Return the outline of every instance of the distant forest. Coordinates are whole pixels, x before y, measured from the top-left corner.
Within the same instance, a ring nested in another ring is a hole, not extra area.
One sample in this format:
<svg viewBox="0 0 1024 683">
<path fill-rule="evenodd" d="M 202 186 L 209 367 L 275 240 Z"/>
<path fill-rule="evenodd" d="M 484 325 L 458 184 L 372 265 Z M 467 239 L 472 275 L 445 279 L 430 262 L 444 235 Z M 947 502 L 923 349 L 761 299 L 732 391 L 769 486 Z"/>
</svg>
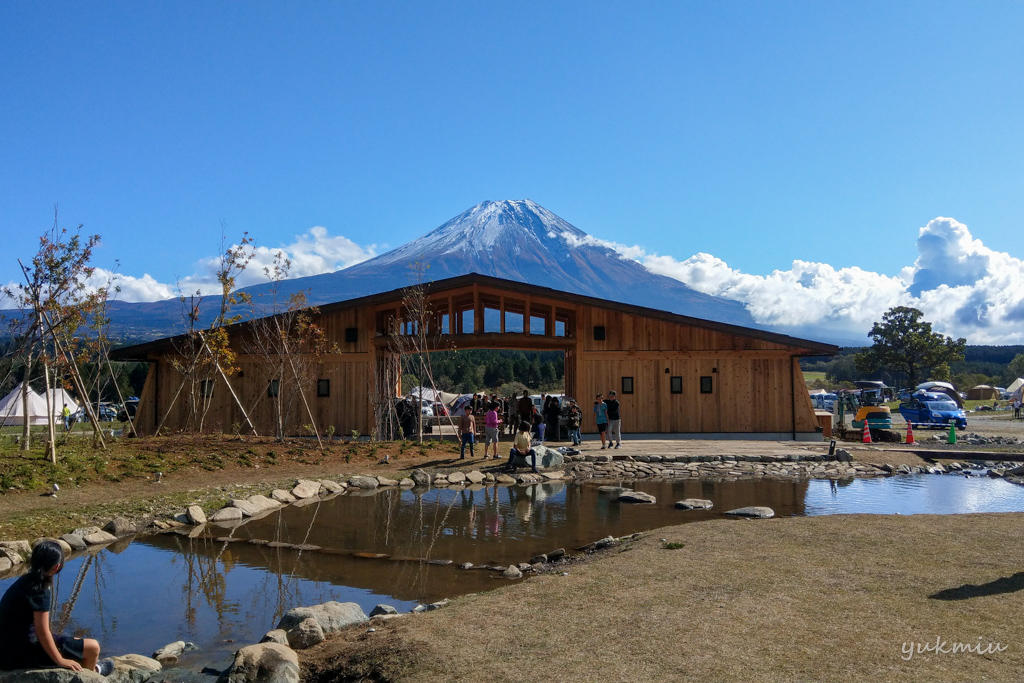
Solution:
<svg viewBox="0 0 1024 683">
<path fill-rule="evenodd" d="M 1004 387 L 1015 379 L 1016 375 L 1012 376 L 1007 365 L 1019 354 L 1024 353 L 1024 345 L 1012 346 L 966 346 L 965 360 L 950 364 L 951 382 L 959 388 L 968 388 L 980 384 L 986 384 Z M 837 385 L 862 379 L 880 379 L 891 386 L 902 386 L 902 377 L 884 372 L 880 377 L 862 377 L 855 367 L 854 355 L 866 347 L 845 347 L 833 358 L 810 357 L 801 359 L 801 368 L 806 371 L 824 372 L 828 385 Z"/>
<path fill-rule="evenodd" d="M 508 391 L 515 389 L 509 385 L 523 385 L 532 391 L 551 390 L 562 385 L 564 377 L 564 354 L 560 351 L 539 351 L 487 350 L 474 349 L 466 350 L 434 352 L 430 354 L 430 361 L 437 389 L 455 393 L 468 393 L 483 390 Z M 403 392 L 421 384 L 427 385 L 427 379 L 418 379 L 415 356 L 403 356 Z"/>
</svg>

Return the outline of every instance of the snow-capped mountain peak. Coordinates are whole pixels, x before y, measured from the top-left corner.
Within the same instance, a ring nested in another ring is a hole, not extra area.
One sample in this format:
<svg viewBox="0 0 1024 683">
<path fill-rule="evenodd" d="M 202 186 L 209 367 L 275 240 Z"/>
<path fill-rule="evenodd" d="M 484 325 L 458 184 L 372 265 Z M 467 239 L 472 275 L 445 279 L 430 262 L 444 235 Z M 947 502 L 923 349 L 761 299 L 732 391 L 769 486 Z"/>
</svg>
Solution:
<svg viewBox="0 0 1024 683">
<path fill-rule="evenodd" d="M 564 249 L 568 235 L 577 240 L 586 239 L 586 233 L 529 199 L 517 200 L 484 201 L 463 212 L 427 234 L 375 259 L 378 265 L 458 254 L 470 257 L 478 255 L 515 257 L 530 249 Z"/>
</svg>

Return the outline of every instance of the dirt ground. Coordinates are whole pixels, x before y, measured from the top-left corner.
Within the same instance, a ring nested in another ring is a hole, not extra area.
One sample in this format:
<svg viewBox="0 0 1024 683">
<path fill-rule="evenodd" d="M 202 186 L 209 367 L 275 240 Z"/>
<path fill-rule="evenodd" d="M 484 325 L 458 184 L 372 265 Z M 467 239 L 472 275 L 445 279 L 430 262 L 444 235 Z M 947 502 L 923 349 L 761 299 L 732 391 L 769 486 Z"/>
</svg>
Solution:
<svg viewBox="0 0 1024 683">
<path fill-rule="evenodd" d="M 1024 601 L 1024 547 L 1019 543 L 1024 514 L 884 516 L 858 515 L 745 521 L 717 520 L 658 529 L 591 562 L 569 566 L 568 573 L 537 576 L 519 584 L 453 600 L 449 608 L 375 624 L 373 633 L 364 624 L 301 654 L 307 681 L 346 680 L 345 673 L 380 680 L 522 681 L 555 679 L 568 681 L 701 680 L 770 681 L 825 680 L 1018 681 L 1024 662 L 1024 626 L 1019 617 Z M 953 651 L 954 643 L 985 648 L 985 653 Z M 659 538 L 683 544 L 682 549 L 665 549 Z"/>
</svg>

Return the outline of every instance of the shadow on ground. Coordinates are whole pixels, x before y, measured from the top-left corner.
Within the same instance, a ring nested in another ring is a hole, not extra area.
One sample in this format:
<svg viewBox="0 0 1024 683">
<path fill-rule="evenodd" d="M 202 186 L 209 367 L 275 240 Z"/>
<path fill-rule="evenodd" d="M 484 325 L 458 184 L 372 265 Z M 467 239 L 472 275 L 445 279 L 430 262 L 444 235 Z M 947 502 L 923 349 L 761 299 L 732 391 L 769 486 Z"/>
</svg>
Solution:
<svg viewBox="0 0 1024 683">
<path fill-rule="evenodd" d="M 1024 572 L 1018 572 L 1008 577 L 1003 577 L 981 585 L 965 584 L 955 588 L 951 588 L 939 591 L 928 597 L 934 599 L 952 601 L 1015 592 L 1024 589 Z"/>
</svg>

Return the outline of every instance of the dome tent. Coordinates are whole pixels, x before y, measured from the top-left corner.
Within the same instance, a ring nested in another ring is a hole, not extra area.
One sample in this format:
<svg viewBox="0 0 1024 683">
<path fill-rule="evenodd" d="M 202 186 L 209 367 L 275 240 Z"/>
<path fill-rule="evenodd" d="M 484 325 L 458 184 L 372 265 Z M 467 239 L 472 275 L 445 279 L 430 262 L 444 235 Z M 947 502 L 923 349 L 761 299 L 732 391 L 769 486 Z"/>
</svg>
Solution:
<svg viewBox="0 0 1024 683">
<path fill-rule="evenodd" d="M 999 399 L 999 393 L 994 387 L 987 385 L 978 385 L 966 391 L 968 400 L 984 400 Z"/>
</svg>

